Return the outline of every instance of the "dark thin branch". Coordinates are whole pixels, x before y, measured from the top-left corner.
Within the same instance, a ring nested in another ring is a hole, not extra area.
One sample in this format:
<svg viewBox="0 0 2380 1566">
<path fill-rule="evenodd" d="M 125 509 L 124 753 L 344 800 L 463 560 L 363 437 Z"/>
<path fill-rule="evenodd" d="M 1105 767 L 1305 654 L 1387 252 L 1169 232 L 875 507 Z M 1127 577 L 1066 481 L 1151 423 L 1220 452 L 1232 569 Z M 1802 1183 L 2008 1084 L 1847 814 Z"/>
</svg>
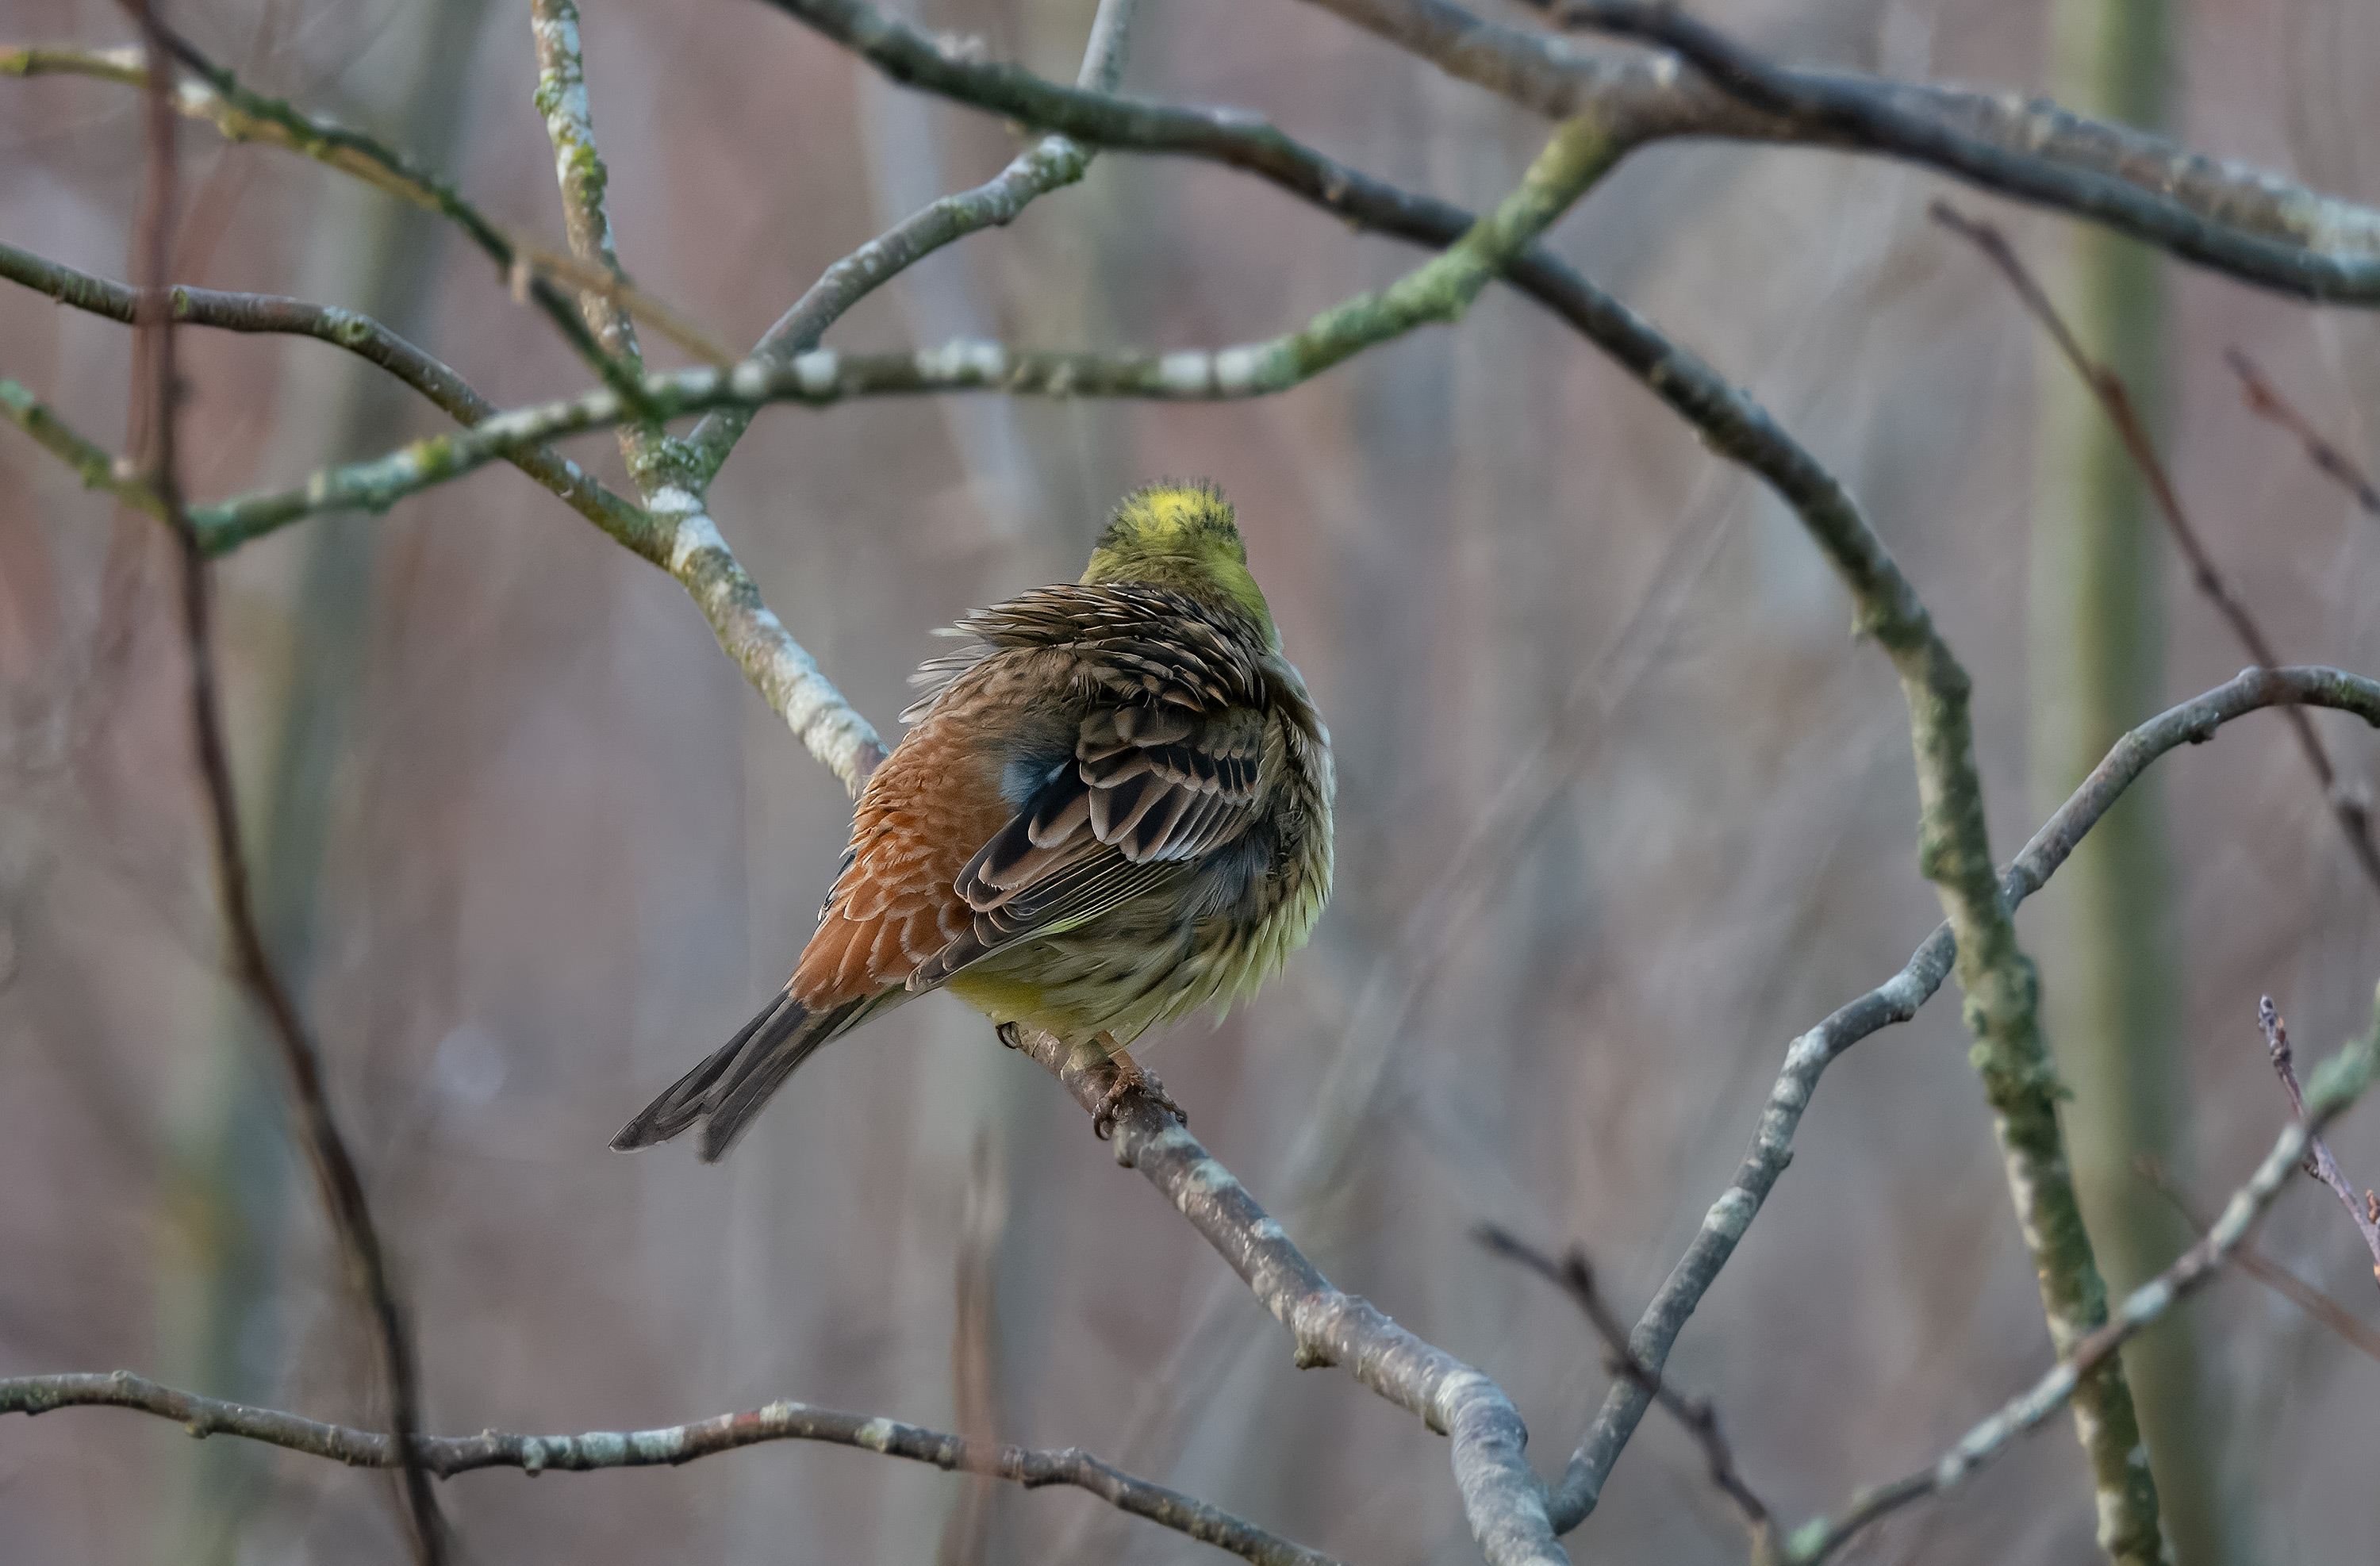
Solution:
<svg viewBox="0 0 2380 1566">
<path fill-rule="evenodd" d="M 228 292 L 176 285 L 167 291 L 176 322 L 238 333 L 304 335 L 346 350 L 395 376 L 466 427 L 500 411 L 449 367 L 380 322 L 362 313 L 278 296 Z M 139 291 L 0 242 L 0 276 L 42 293 L 63 304 L 129 325 L 135 322 Z M 650 528 L 642 512 L 547 446 L 535 446 L 508 453 L 505 458 L 616 538 L 633 535 Z"/>
<path fill-rule="evenodd" d="M 771 1441 L 803 1440 L 841 1445 L 929 1464 L 949 1472 L 995 1475 L 1031 1489 L 1059 1484 L 1084 1489 L 1115 1507 L 1264 1566 L 1339 1566 L 1332 1558 L 1269 1533 L 1211 1505 L 1125 1473 L 1076 1448 L 1050 1451 L 991 1445 L 891 1420 L 780 1401 L 754 1410 L 659 1429 L 544 1436 L 491 1432 L 467 1437 L 412 1436 L 407 1448 L 415 1470 L 445 1478 L 474 1470 L 512 1467 L 533 1475 L 677 1464 Z M 71 1406 L 111 1406 L 145 1412 L 181 1424 L 194 1436 L 234 1435 L 358 1467 L 397 1467 L 391 1436 L 191 1394 L 120 1371 L 112 1374 L 75 1373 L 0 1380 L 0 1413 L 33 1415 Z"/>
<path fill-rule="evenodd" d="M 2317 1132 L 2309 1127 L 2309 1147 L 2305 1162 L 2306 1171 L 2325 1184 L 2342 1203 L 2374 1256 L 2375 1281 L 2380 1281 L 2380 1200 L 2368 1189 L 2360 1196 L 2346 1179 L 2327 1144 Z M 2300 1123 L 2306 1122 L 2305 1099 L 2298 1078 L 2285 1025 L 2270 995 L 2259 998 L 2258 1019 L 2272 1066 L 2281 1081 Z"/>
<path fill-rule="evenodd" d="M 1708 1396 L 1688 1396 L 1665 1384 L 1659 1370 L 1637 1357 L 1629 1345 L 1628 1330 L 1601 1293 L 1585 1248 L 1574 1246 L 1559 1261 L 1493 1223 L 1482 1223 L 1473 1236 L 1491 1253 L 1524 1266 L 1563 1291 L 1579 1308 L 1607 1348 L 1607 1369 L 1631 1382 L 1684 1428 L 1703 1451 L 1710 1479 L 1733 1505 L 1750 1536 L 1755 1561 L 1774 1558 L 1775 1536 L 1774 1513 L 1742 1477 L 1730 1445 L 1721 1430 L 1715 1404 Z"/>
<path fill-rule="evenodd" d="M 1696 1234 L 1642 1315 L 1629 1337 L 1633 1357 L 1658 1370 L 1791 1161 L 1794 1134 L 1825 1070 L 1852 1047 L 1885 1027 L 1910 1020 L 1940 988 L 1955 960 L 1955 939 L 1948 923 L 1938 927 L 1892 978 L 1834 1013 L 1791 1043 L 1744 1158 L 1730 1185 L 1710 1207 Z M 2019 854 L 2002 879 L 2002 895 L 2010 911 L 2044 885 L 2109 808 L 2152 763 L 2179 747 L 2207 742 L 2221 725 L 2265 707 L 2308 704 L 2348 711 L 2380 729 L 2380 683 L 2324 667 L 2247 670 L 2228 683 L 2167 711 L 2126 734 Z M 1609 1475 L 1652 1402 L 1639 1387 L 1624 1380 L 1613 1387 L 1550 1498 L 1549 1508 L 1558 1531 L 1568 1532 L 1594 1510 Z"/>
<path fill-rule="evenodd" d="M 1934 220 L 1976 246 L 2008 280 L 2027 310 L 2049 334 L 2102 408 L 2148 486 L 2155 504 L 2189 564 L 2194 584 L 2231 628 L 2237 639 L 2261 667 L 2278 667 L 2280 662 L 2268 636 L 2226 580 L 2190 519 L 2120 376 L 2111 367 L 2089 358 L 2012 245 L 1994 225 L 1964 216 L 1939 200 L 1930 207 Z M 2289 716 L 2296 741 L 2356 859 L 2375 890 L 2380 890 L 2380 844 L 2375 844 L 2367 807 L 2339 784 L 2337 769 L 2309 718 L 2293 710 Z"/>
<path fill-rule="evenodd" d="M 1111 1118 L 1116 1160 L 1139 1171 L 1203 1236 L 1291 1335 L 1296 1366 L 1341 1366 L 1375 1394 L 1421 1417 L 1429 1429 L 1451 1437 L 1451 1459 L 1470 1529 L 1490 1566 L 1567 1566 L 1568 1557 L 1548 1524 L 1545 1487 L 1525 1459 L 1526 1430 L 1507 1396 L 1492 1379 L 1411 1333 L 1366 1300 L 1333 1287 L 1233 1176 L 1179 1123 L 1172 1107 L 1126 1056 L 1075 1052 L 1051 1035 L 1014 1027 L 1003 1034 L 1058 1080 L 1086 1111 Z"/>
<path fill-rule="evenodd" d="M 147 103 L 147 170 L 135 244 L 144 279 L 136 305 L 136 334 L 147 364 L 148 487 L 158 496 L 178 547 L 193 745 L 212 832 L 222 914 L 231 939 L 238 981 L 269 1023 L 290 1082 L 301 1143 L 307 1148 L 353 1281 L 367 1305 L 388 1388 L 392 1432 L 401 1451 L 419 1428 L 419 1389 L 413 1347 L 358 1175 L 330 1111 L 314 1046 L 264 945 L 250 895 L 237 798 L 223 726 L 212 626 L 211 584 L 204 548 L 184 505 L 178 483 L 176 439 L 181 392 L 175 358 L 175 315 L 167 278 L 176 214 L 175 84 L 151 0 L 126 0 L 151 43 Z M 419 1566 L 441 1566 L 446 1558 L 446 1528 L 422 1470 L 407 1462 L 402 1484 L 413 1552 Z"/>
<path fill-rule="evenodd" d="M 1998 1455 L 2014 1438 L 2036 1427 L 2073 1396 L 2079 1381 L 2115 1357 L 2123 1345 L 2176 1305 L 2210 1283 L 2246 1242 L 2252 1226 L 2285 1187 L 2289 1174 L 2324 1126 L 2354 1103 L 2380 1070 L 2380 1014 L 2376 1012 L 2371 1030 L 2361 1039 L 2351 1040 L 2316 1074 L 2311 1113 L 2289 1123 L 2248 1182 L 2233 1193 L 2216 1223 L 2168 1268 L 2128 1296 L 2107 1323 L 2076 1344 L 2072 1352 L 2029 1390 L 1973 1427 L 1933 1464 L 1862 1496 L 1837 1519 L 1816 1518 L 1793 1531 L 1785 1558 L 1796 1566 L 1817 1566 L 1840 1553 L 1859 1533 L 1896 1511 L 1954 1487 Z"/>
<path fill-rule="evenodd" d="M 1890 84 L 1781 68 L 1674 5 L 1636 0 L 1525 0 L 1562 26 L 1639 40 L 1673 52 L 1718 89 L 1755 110 L 1820 135 L 1936 167 L 1995 192 L 2094 219 L 2193 261 L 2274 289 L 2315 299 L 2361 304 L 2380 303 L 2380 257 L 2337 258 L 2206 219 L 2164 195 L 2111 174 L 2052 161 L 1970 134 L 1937 114 L 1900 103 Z"/>
<path fill-rule="evenodd" d="M 2241 381 L 2243 399 L 2252 412 L 2297 436 L 2313 466 L 2345 488 L 2365 512 L 2380 518 L 2380 486 L 2376 486 L 2367 472 L 2313 426 L 2277 389 L 2245 351 L 2236 346 L 2226 349 L 2226 362 Z"/>
<path fill-rule="evenodd" d="M 2252 1242 L 2246 1242 L 2234 1254 L 2233 1265 L 2287 1299 L 2367 1356 L 2380 1362 L 2380 1333 L 2334 1297 L 2266 1256 Z M 2197 1235 L 2204 1236 L 2212 1225 L 2169 1172 L 2156 1159 L 2143 1155 L 2133 1159 L 2134 1171 L 2152 1184 L 2187 1221 Z"/>
</svg>

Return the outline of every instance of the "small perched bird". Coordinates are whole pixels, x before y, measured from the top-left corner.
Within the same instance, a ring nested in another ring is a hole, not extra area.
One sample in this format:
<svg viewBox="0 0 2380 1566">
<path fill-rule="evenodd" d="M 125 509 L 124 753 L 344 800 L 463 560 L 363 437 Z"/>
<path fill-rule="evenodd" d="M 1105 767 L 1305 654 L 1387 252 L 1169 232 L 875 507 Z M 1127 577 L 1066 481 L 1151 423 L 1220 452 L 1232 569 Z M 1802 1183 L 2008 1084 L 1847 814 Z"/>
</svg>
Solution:
<svg viewBox="0 0 2380 1566">
<path fill-rule="evenodd" d="M 1153 1026 L 1250 994 L 1305 941 L 1330 891 L 1333 773 L 1328 735 L 1251 574 L 1232 508 L 1211 484 L 1157 484 L 1124 497 L 1102 533 L 1079 584 L 1041 589 L 967 616 L 950 633 L 972 639 L 967 650 L 927 662 L 915 678 L 927 694 L 902 716 L 912 727 L 864 789 L 839 874 L 784 989 L 733 1038 L 655 1099 L 613 1139 L 622 1151 L 656 1144 L 700 1124 L 703 1160 L 720 1159 L 788 1075 L 822 1044 L 917 994 L 945 988 L 1000 1026 L 1043 1029 L 1075 1049 L 1116 1053 Z M 1113 1097 L 1094 1124 L 1105 1135 Z"/>
</svg>

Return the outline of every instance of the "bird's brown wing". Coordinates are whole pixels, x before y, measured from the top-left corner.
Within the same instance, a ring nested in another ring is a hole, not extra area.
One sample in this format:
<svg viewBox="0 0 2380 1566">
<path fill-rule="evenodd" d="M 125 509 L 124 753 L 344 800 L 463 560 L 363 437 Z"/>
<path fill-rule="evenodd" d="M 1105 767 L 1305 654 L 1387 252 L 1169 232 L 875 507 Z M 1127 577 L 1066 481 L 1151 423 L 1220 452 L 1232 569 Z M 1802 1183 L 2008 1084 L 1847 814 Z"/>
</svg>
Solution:
<svg viewBox="0 0 2380 1566">
<path fill-rule="evenodd" d="M 855 824 L 852 855 L 795 975 L 794 991 L 808 1006 L 834 1005 L 889 984 L 929 989 L 984 956 L 1033 936 L 1076 929 L 1167 880 L 1187 880 L 1197 856 L 1245 833 L 1257 814 L 1268 687 L 1253 627 L 1166 589 L 1122 584 L 1043 588 L 966 617 L 961 628 L 984 647 L 949 661 L 952 683 L 925 704 L 924 717 L 870 783 Z M 1026 649 L 1059 662 L 1039 666 L 1046 692 L 1090 693 L 1072 758 L 1057 761 L 1013 814 L 998 788 L 1002 739 L 978 706 L 999 678 L 982 654 Z"/>
<path fill-rule="evenodd" d="M 1241 706 L 1206 713 L 1182 706 L 1135 704 L 1097 706 L 1082 722 L 1075 756 L 1057 765 L 1027 802 L 970 860 L 956 879 L 955 890 L 972 914 L 965 930 L 909 977 L 912 989 L 932 987 L 993 953 L 1035 937 L 1080 928 L 1126 902 L 1172 882 L 1187 884 L 1201 856 L 1245 834 L 1257 814 L 1265 722 L 1261 712 Z"/>
<path fill-rule="evenodd" d="M 871 779 L 858 807 L 845 860 L 788 986 L 788 993 L 815 1013 L 907 982 L 913 972 L 965 931 L 973 913 L 954 886 L 977 848 L 1005 823 L 1012 808 L 1000 793 L 998 764 L 960 713 L 932 716 L 914 729 Z"/>
</svg>

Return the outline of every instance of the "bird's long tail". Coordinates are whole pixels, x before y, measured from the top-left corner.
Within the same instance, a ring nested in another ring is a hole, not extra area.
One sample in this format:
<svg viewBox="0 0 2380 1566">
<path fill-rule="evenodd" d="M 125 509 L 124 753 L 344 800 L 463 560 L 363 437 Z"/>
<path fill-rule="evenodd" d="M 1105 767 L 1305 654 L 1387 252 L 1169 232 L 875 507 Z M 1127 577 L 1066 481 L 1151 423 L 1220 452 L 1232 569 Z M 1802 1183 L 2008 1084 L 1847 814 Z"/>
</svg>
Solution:
<svg viewBox="0 0 2380 1566">
<path fill-rule="evenodd" d="M 654 1099 L 616 1135 L 610 1145 L 616 1150 L 632 1150 L 666 1141 L 701 1123 L 700 1158 L 708 1163 L 721 1159 L 786 1078 L 820 1046 L 870 1014 L 907 996 L 901 989 L 860 998 L 815 1013 L 794 998 L 789 986 L 730 1040 Z"/>
</svg>

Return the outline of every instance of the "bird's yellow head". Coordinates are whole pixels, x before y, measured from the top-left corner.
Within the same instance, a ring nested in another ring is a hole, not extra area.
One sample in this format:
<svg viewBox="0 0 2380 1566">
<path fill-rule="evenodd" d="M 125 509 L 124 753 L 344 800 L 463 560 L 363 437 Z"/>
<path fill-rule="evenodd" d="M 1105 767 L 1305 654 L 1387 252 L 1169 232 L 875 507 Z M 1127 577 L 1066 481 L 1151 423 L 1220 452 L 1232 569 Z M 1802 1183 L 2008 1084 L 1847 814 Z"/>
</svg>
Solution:
<svg viewBox="0 0 2380 1566">
<path fill-rule="evenodd" d="M 1267 643 L 1278 650 L 1279 636 L 1265 599 L 1248 569 L 1245 550 L 1232 506 L 1210 482 L 1197 480 L 1185 484 L 1164 481 L 1130 493 L 1120 502 L 1096 544 L 1081 583 L 1137 582 L 1170 588 L 1199 601 L 1229 607 L 1255 623 Z"/>
</svg>

